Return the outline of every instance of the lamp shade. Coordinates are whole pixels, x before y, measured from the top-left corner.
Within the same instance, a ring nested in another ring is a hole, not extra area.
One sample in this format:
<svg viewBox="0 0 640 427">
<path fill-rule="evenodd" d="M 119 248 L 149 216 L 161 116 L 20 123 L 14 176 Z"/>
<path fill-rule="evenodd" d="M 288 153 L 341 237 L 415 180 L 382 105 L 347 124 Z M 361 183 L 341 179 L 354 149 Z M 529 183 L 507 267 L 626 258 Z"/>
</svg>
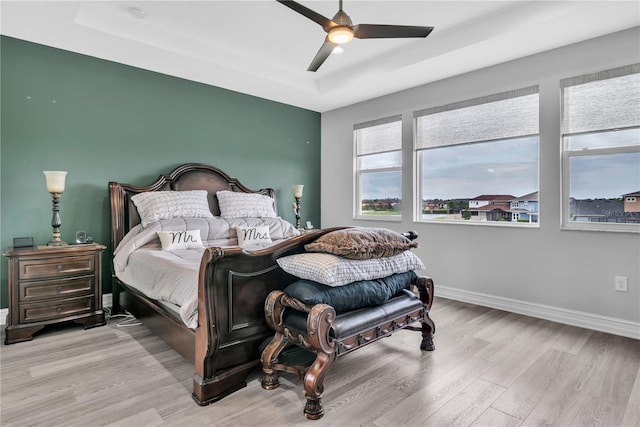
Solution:
<svg viewBox="0 0 640 427">
<path fill-rule="evenodd" d="M 304 185 L 292 185 L 293 193 L 294 198 L 302 198 L 303 193 L 303 189 Z"/>
<path fill-rule="evenodd" d="M 47 191 L 50 193 L 63 193 L 65 188 L 65 179 L 68 172 L 66 171 L 42 171 L 45 175 L 46 179 Z"/>
</svg>

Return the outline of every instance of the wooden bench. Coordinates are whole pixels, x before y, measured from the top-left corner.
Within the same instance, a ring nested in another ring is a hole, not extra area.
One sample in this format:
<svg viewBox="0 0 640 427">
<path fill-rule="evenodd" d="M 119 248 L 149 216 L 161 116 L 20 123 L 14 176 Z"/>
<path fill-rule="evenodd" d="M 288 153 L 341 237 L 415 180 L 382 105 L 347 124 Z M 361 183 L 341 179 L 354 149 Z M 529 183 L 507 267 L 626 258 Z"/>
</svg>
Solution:
<svg viewBox="0 0 640 427">
<path fill-rule="evenodd" d="M 436 326 L 429 316 L 429 311 L 433 301 L 434 287 L 432 279 L 427 277 L 418 277 L 411 286 L 418 291 L 419 298 L 412 290 L 405 289 L 381 305 L 356 309 L 338 315 L 332 306 L 325 304 L 306 305 L 300 301 L 278 290 L 270 292 L 265 302 L 265 313 L 268 325 L 275 331 L 274 337 L 262 352 L 261 360 L 263 371 L 262 387 L 267 390 L 277 388 L 279 384 L 277 372 L 282 371 L 296 374 L 303 380 L 306 400 L 304 414 L 307 419 L 320 419 L 324 413 L 321 401 L 323 390 L 323 380 L 336 358 L 387 336 L 400 329 L 410 329 L 422 332 L 421 350 L 434 351 L 433 337 Z M 316 353 L 315 360 L 309 365 L 294 365 L 278 359 L 281 353 L 290 343 Z M 417 322 L 422 322 L 419 328 L 410 325 Z"/>
</svg>

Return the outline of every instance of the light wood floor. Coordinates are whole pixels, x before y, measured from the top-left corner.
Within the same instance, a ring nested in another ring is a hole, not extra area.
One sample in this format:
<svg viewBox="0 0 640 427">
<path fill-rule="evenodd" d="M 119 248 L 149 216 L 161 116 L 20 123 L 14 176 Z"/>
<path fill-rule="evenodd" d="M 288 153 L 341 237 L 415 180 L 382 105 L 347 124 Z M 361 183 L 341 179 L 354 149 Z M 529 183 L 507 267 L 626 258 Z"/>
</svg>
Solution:
<svg viewBox="0 0 640 427">
<path fill-rule="evenodd" d="M 325 417 L 318 421 L 307 421 L 302 414 L 304 399 L 301 382 L 293 375 L 283 374 L 280 388 L 270 391 L 262 390 L 258 370 L 250 379 L 247 387 L 210 406 L 200 408 L 191 399 L 192 366 L 142 326 L 118 327 L 114 318 L 107 326 L 84 331 L 80 326 L 74 326 L 46 332 L 30 342 L 1 347 L 1 405 L 0 422 L 2 426 L 234 426 L 358 426 L 517 426 L 540 425 L 571 426 L 640 426 L 640 341 L 438 298 L 431 312 L 437 327 L 435 352 L 420 352 L 418 332 L 404 331 L 338 359 L 326 377 L 324 397 Z"/>
</svg>

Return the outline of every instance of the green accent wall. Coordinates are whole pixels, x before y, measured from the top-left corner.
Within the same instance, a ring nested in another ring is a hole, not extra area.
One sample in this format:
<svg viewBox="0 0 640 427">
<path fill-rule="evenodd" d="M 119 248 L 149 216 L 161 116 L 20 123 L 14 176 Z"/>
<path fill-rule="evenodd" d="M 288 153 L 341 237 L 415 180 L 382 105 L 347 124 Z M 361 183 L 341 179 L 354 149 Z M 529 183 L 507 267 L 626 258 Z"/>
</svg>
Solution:
<svg viewBox="0 0 640 427">
<path fill-rule="evenodd" d="M 51 239 L 51 198 L 46 189 L 43 170 L 68 170 L 66 188 L 61 198 L 62 239 L 73 243 L 76 230 L 84 230 L 97 241 L 109 247 L 103 258 L 103 291 L 110 292 L 111 253 L 108 181 L 117 181 L 144 186 L 181 163 L 196 162 L 217 166 L 252 189 L 275 188 L 280 215 L 294 224 L 292 184 L 305 184 L 301 211 L 303 222 L 310 220 L 316 226 L 320 226 L 320 113 L 216 87 L 3 36 L 0 40 L 1 88 L 0 193 L 0 242 L 3 249 L 12 246 L 12 237 L 33 236 L 37 244 L 44 244 Z M 7 307 L 7 259 L 2 257 L 0 307 Z"/>
</svg>

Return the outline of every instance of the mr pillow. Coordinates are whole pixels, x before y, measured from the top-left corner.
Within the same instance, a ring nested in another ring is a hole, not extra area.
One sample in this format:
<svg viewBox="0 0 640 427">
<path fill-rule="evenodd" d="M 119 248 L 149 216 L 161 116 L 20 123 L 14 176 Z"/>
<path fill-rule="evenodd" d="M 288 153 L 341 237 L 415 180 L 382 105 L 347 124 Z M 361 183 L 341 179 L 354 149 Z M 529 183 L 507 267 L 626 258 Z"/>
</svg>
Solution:
<svg viewBox="0 0 640 427">
<path fill-rule="evenodd" d="M 186 249 L 196 249 L 204 247 L 201 240 L 200 230 L 188 230 L 184 231 L 158 231 L 157 233 L 164 251 L 170 251 Z"/>
</svg>

